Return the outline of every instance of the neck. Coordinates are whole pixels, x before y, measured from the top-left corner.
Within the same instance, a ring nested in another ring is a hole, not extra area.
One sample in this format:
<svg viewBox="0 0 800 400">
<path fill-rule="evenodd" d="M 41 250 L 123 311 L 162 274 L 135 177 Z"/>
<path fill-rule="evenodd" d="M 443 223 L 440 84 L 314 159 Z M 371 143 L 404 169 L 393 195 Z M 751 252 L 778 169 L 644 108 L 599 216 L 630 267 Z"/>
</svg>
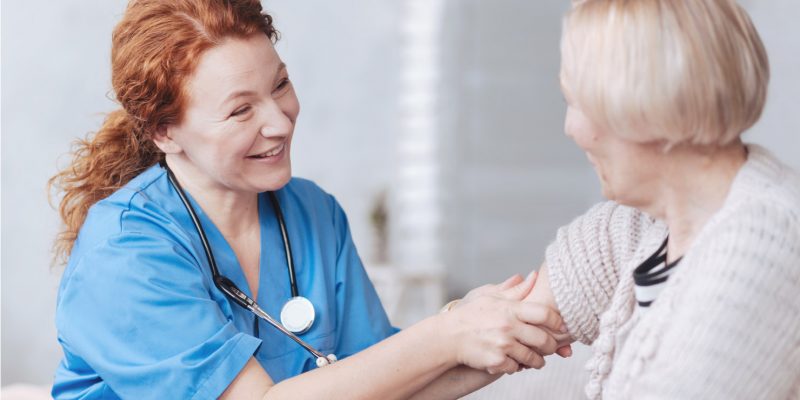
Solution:
<svg viewBox="0 0 800 400">
<path fill-rule="evenodd" d="M 649 214 L 658 219 L 665 221 L 668 226 L 670 236 L 667 251 L 669 263 L 678 259 L 688 250 L 696 236 L 707 222 L 723 205 L 735 177 L 739 170 L 745 162 L 747 156 L 746 149 L 741 141 L 726 146 L 714 148 L 702 148 L 695 146 L 678 146 L 662 154 L 659 184 L 654 192 L 657 196 L 649 206 L 642 208 Z"/>
<path fill-rule="evenodd" d="M 253 233 L 258 231 L 258 195 L 255 193 L 239 192 L 225 188 L 202 175 L 195 167 L 184 160 L 168 156 L 166 160 L 169 167 L 184 190 L 190 194 L 228 241 Z"/>
</svg>

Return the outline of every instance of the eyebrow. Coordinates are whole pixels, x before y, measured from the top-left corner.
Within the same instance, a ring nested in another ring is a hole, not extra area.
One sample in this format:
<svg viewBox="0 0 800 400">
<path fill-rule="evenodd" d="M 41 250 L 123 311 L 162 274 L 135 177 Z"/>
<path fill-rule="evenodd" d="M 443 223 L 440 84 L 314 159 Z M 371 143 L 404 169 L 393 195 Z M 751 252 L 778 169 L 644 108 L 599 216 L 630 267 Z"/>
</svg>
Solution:
<svg viewBox="0 0 800 400">
<path fill-rule="evenodd" d="M 243 90 L 239 91 L 236 91 L 228 95 L 220 104 L 223 105 L 231 101 L 232 100 L 237 98 L 251 96 L 256 94 L 256 92 L 251 90 Z M 286 64 L 282 61 L 280 65 L 279 65 L 275 75 L 279 75 L 282 71 L 286 69 Z"/>
</svg>

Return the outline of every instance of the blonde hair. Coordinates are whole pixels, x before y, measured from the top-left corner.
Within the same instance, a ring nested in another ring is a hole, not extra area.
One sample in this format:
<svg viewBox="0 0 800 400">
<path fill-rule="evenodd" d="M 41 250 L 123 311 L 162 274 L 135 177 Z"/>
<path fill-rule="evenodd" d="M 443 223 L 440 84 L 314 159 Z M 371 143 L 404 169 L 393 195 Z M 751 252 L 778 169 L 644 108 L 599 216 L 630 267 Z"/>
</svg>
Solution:
<svg viewBox="0 0 800 400">
<path fill-rule="evenodd" d="M 684 143 L 719 146 L 732 142 L 759 119 L 765 103 L 769 76 L 768 58 L 760 38 L 746 12 L 732 0 L 585 0 L 573 2 L 573 8 L 564 18 L 561 47 L 562 55 L 561 80 L 566 94 L 598 128 L 637 142 L 663 141 L 669 146 Z"/>
</svg>

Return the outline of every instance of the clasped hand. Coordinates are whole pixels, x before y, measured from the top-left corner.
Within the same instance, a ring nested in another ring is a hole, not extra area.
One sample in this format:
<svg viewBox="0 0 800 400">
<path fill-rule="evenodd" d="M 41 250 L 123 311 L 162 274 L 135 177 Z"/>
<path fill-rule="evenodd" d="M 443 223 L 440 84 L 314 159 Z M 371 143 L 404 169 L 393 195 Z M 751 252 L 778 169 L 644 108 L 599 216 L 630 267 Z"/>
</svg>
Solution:
<svg viewBox="0 0 800 400">
<path fill-rule="evenodd" d="M 564 358 L 572 354 L 569 345 L 564 345 L 564 338 L 568 336 L 560 315 L 550 307 L 536 303 L 522 301 L 534 287 L 536 276 L 535 272 L 524 279 L 517 274 L 498 285 L 485 285 L 472 290 L 449 311 L 441 314 L 446 324 L 455 327 L 453 342 L 458 362 L 476 369 L 484 370 L 491 374 L 505 373 L 510 374 L 526 368 L 540 369 L 545 363 L 544 356 L 550 355 L 556 352 Z"/>
</svg>

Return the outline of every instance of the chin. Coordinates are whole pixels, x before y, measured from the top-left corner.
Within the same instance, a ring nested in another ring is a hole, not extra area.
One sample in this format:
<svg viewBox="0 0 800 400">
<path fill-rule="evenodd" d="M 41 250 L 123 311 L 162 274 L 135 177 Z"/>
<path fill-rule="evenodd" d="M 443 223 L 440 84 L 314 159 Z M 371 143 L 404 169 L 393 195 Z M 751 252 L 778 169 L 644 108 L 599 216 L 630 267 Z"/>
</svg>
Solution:
<svg viewBox="0 0 800 400">
<path fill-rule="evenodd" d="M 643 203 L 639 193 L 632 191 L 630 187 L 618 187 L 615 189 L 611 187 L 606 183 L 603 184 L 602 192 L 603 196 L 607 199 L 628 207 L 639 208 L 646 203 Z"/>
<path fill-rule="evenodd" d="M 291 168 L 287 168 L 280 172 L 276 172 L 271 174 L 258 182 L 259 192 L 271 191 L 275 191 L 279 190 L 285 186 L 289 183 L 292 177 Z"/>
<path fill-rule="evenodd" d="M 603 197 L 608 200 L 617 201 L 612 190 L 611 190 L 605 185 L 603 185 L 601 192 Z"/>
<path fill-rule="evenodd" d="M 595 166 L 594 169 L 600 184 L 601 188 L 601 195 L 605 198 L 609 200 L 613 200 L 613 192 L 611 189 L 609 184 L 601 170 Z"/>
<path fill-rule="evenodd" d="M 612 201 L 619 202 L 618 194 L 609 182 L 603 175 L 600 175 L 601 192 L 603 197 L 607 199 Z"/>
</svg>

